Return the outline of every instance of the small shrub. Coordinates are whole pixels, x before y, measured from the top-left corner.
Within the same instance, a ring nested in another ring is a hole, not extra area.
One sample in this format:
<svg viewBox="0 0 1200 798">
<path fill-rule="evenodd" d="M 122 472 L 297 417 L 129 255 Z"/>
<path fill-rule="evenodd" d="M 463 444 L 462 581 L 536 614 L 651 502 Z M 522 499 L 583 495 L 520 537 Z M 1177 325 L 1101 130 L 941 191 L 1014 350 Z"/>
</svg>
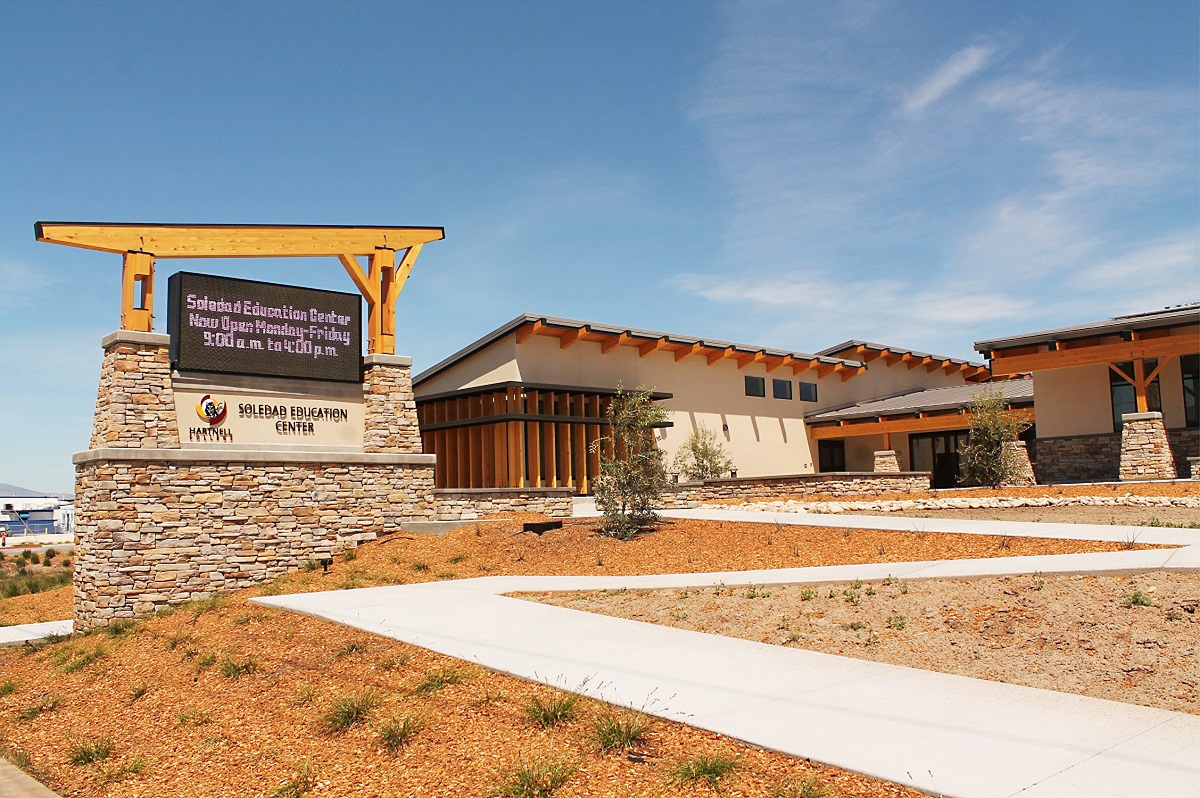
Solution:
<svg viewBox="0 0 1200 798">
<path fill-rule="evenodd" d="M 447 564 L 458 564 L 463 562 L 470 558 L 468 554 L 460 552 L 447 560 Z"/>
<path fill-rule="evenodd" d="M 149 687 L 145 682 L 141 682 L 130 689 L 129 696 L 129 702 L 131 703 L 135 702 L 149 692 Z"/>
<path fill-rule="evenodd" d="M 316 570 L 318 566 L 316 560 L 312 559 L 306 559 L 302 565 L 303 570 L 307 572 L 312 572 Z"/>
<path fill-rule="evenodd" d="M 716 789 L 720 779 L 732 773 L 737 767 L 736 760 L 720 755 L 699 755 L 690 759 L 676 763 L 672 769 L 672 780 L 678 785 L 700 781 L 706 782 L 710 788 Z"/>
<path fill-rule="evenodd" d="M 232 659 L 228 659 L 223 662 L 220 669 L 221 674 L 229 678 L 236 679 L 254 672 L 258 670 L 260 666 L 250 657 L 248 657 L 240 663 Z"/>
<path fill-rule="evenodd" d="M 426 695 L 434 693 L 446 686 L 458 684 L 466 680 L 467 676 L 463 672 L 451 667 L 430 672 L 414 686 L 413 693 L 420 695 Z"/>
<path fill-rule="evenodd" d="M 182 710 L 177 713 L 177 722 L 180 727 L 187 726 L 199 726 L 206 725 L 212 722 L 211 716 L 207 713 L 200 710 Z"/>
<path fill-rule="evenodd" d="M 12 694 L 16 689 L 16 684 L 11 678 L 0 683 L 0 697 Z"/>
<path fill-rule="evenodd" d="M 854 621 L 843 625 L 843 629 L 850 631 L 859 631 L 867 628 L 867 623 L 860 621 Z"/>
<path fill-rule="evenodd" d="M 70 569 L 72 566 L 72 562 L 70 558 L 66 558 L 60 564 L 62 568 L 66 569 Z"/>
<path fill-rule="evenodd" d="M 66 662 L 58 669 L 64 673 L 75 673 L 102 659 L 107 653 L 103 647 L 98 647 L 93 650 L 81 653 L 76 658 L 71 659 L 68 653 Z"/>
<path fill-rule="evenodd" d="M 905 616 L 889 616 L 887 619 L 887 625 L 889 629 L 895 629 L 897 630 L 905 628 L 906 624 L 906 620 Z"/>
<path fill-rule="evenodd" d="M 325 731 L 331 734 L 341 733 L 354 726 L 366 721 L 371 711 L 378 704 L 378 697 L 373 691 L 363 690 L 350 695 L 338 698 L 326 713 L 321 717 L 321 724 Z"/>
<path fill-rule="evenodd" d="M 43 713 L 51 712 L 58 708 L 61 699 L 55 694 L 51 694 L 42 697 L 36 704 L 21 710 L 17 713 L 18 719 L 26 721 L 31 721 Z"/>
<path fill-rule="evenodd" d="M 207 669 L 216 663 L 216 653 L 211 653 L 206 655 L 197 662 L 197 666 L 199 670 Z M 192 657 L 196 656 L 197 652 L 191 650 Z M 189 652 L 185 652 L 186 655 Z"/>
<path fill-rule="evenodd" d="M 597 719 L 591 735 L 600 752 L 622 751 L 632 749 L 645 742 L 651 725 L 649 719 L 643 716 L 630 714 L 622 715 L 607 714 Z"/>
<path fill-rule="evenodd" d="M 104 737 L 74 744 L 70 749 L 68 757 L 71 764 L 79 766 L 101 761 L 112 755 L 113 743 L 111 739 Z"/>
<path fill-rule="evenodd" d="M 405 745 L 424 728 L 426 721 L 424 717 L 418 717 L 411 715 L 407 715 L 401 720 L 389 719 L 378 730 L 380 741 L 389 753 L 393 753 Z"/>
<path fill-rule="evenodd" d="M 531 762 L 518 765 L 504 782 L 496 787 L 497 795 L 507 798 L 549 798 L 566 783 L 576 771 L 575 767 L 555 760 L 538 759 Z"/>
<path fill-rule="evenodd" d="M 687 480 L 719 479 L 735 469 L 734 463 L 719 440 L 715 431 L 700 422 L 678 449 L 672 462 L 671 470 Z"/>
<path fill-rule="evenodd" d="M 414 561 L 411 565 L 412 569 L 417 572 L 425 572 L 429 571 L 429 565 L 422 561 Z"/>
<path fill-rule="evenodd" d="M 295 768 L 293 777 L 277 787 L 271 792 L 271 798 L 303 798 L 316 787 L 317 783 L 312 766 L 306 762 Z"/>
<path fill-rule="evenodd" d="M 816 590 L 812 589 L 802 589 L 799 594 L 802 601 L 809 601 L 815 599 L 818 595 Z"/>
<path fill-rule="evenodd" d="M 773 798 L 833 798 L 827 787 L 812 778 L 800 784 L 788 783 L 776 788 L 772 794 Z"/>
<path fill-rule="evenodd" d="M 367 644 L 362 641 L 352 641 L 344 646 L 335 653 L 334 658 L 336 660 L 349 656 L 365 653 L 367 650 Z"/>
<path fill-rule="evenodd" d="M 1124 599 L 1126 607 L 1131 608 L 1135 606 L 1144 607 L 1152 606 L 1151 598 L 1143 593 L 1139 590 L 1125 596 Z"/>
<path fill-rule="evenodd" d="M 545 729 L 551 728 L 575 717 L 580 696 L 570 693 L 558 692 L 545 701 L 537 697 L 532 698 L 526 706 L 524 712 L 527 717 Z"/>
<path fill-rule="evenodd" d="M 663 452 L 658 448 L 655 436 L 655 426 L 667 421 L 667 411 L 653 402 L 650 390 L 642 387 L 628 392 L 619 384 L 616 393 L 607 403 L 608 434 L 592 443 L 591 451 L 599 453 L 601 473 L 592 483 L 596 504 L 603 516 L 600 528 L 600 534 L 622 540 L 630 540 L 641 530 L 657 523 L 660 519 L 654 508 L 668 484 Z"/>
<path fill-rule="evenodd" d="M 404 667 L 410 659 L 409 655 L 404 653 L 382 660 L 378 663 L 381 670 L 388 672 Z"/>
</svg>

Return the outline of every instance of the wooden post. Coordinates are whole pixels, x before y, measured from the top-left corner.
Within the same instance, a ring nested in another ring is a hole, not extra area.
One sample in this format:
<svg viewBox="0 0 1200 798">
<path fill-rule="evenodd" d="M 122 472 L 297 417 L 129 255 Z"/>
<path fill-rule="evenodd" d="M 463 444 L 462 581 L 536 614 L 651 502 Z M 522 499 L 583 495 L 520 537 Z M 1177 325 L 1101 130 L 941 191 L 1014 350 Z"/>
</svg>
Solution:
<svg viewBox="0 0 1200 798">
<path fill-rule="evenodd" d="M 1148 412 L 1148 403 L 1146 393 L 1146 380 L 1144 359 L 1134 359 L 1133 365 L 1134 369 L 1134 383 L 1137 412 L 1142 413 Z"/>
<path fill-rule="evenodd" d="M 121 329 L 152 333 L 154 255 L 144 252 L 127 252 L 123 259 Z"/>
</svg>

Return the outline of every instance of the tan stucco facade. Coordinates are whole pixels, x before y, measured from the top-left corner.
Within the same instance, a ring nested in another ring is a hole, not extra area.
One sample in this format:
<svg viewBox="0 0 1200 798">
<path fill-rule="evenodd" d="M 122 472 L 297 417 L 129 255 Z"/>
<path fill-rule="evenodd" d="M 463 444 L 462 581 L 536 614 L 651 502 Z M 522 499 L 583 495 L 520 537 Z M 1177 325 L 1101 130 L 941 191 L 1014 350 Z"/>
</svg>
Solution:
<svg viewBox="0 0 1200 798">
<path fill-rule="evenodd" d="M 803 416 L 820 410 L 845 406 L 859 401 L 898 395 L 916 390 L 965 384 L 963 375 L 897 363 L 890 366 L 880 357 L 848 380 L 835 373 L 819 378 L 815 369 L 806 369 L 794 376 L 789 366 L 769 372 L 762 362 L 740 368 L 733 358 L 709 364 L 704 356 L 689 356 L 678 360 L 672 351 L 654 351 L 643 356 L 635 346 L 617 346 L 604 353 L 600 343 L 581 340 L 564 348 L 556 337 L 534 335 L 518 344 L 512 332 L 417 385 L 416 398 L 508 381 L 523 383 L 613 389 L 619 384 L 631 389 L 640 386 L 673 395 L 663 402 L 673 426 L 659 432 L 660 444 L 669 460 L 680 445 L 701 424 L 715 431 L 733 460 L 739 477 L 808 473 L 817 471 L 817 446 L 807 435 Z M 873 466 L 873 453 L 883 445 L 882 435 L 846 439 L 847 470 L 870 471 Z M 746 376 L 764 378 L 766 397 L 746 396 Z M 791 382 L 793 399 L 773 399 L 773 382 L 776 378 Z M 900 451 L 901 467 L 908 467 L 907 435 L 892 435 L 892 447 Z M 800 382 L 817 384 L 817 402 L 800 400 Z"/>
<path fill-rule="evenodd" d="M 1114 433 L 1112 399 L 1110 384 L 1110 368 L 1106 365 L 1084 366 L 1035 372 L 1033 376 L 1035 388 L 1038 438 L 1051 438 Z M 1169 429 L 1182 428 L 1186 425 L 1180 360 L 1176 357 L 1167 362 L 1158 376 L 1164 425 Z"/>
</svg>

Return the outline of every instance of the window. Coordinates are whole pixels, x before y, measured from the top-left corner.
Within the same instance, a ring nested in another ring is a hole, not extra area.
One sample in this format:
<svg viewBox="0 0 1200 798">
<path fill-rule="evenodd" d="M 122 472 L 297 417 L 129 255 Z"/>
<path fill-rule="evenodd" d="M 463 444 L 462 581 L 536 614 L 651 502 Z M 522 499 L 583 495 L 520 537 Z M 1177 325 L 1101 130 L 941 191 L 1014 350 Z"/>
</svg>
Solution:
<svg viewBox="0 0 1200 798">
<path fill-rule="evenodd" d="M 1113 432 L 1120 432 L 1123 426 L 1122 415 L 1137 412 L 1136 393 L 1133 385 L 1113 369 L 1109 368 L 1109 373 L 1113 415 Z M 1148 411 L 1161 413 L 1161 394 L 1158 376 L 1147 388 L 1146 395 Z M 1134 375 L 1134 366 L 1131 361 L 1112 364 L 1130 377 Z M 1158 366 L 1157 359 L 1145 359 L 1143 365 L 1144 373 L 1149 374 Z"/>
<path fill-rule="evenodd" d="M 818 472 L 842 472 L 846 471 L 845 448 L 845 442 L 841 440 L 818 440 Z"/>
<path fill-rule="evenodd" d="M 748 396 L 761 397 L 765 397 L 765 378 L 759 377 L 745 376 L 745 394 Z"/>
<path fill-rule="evenodd" d="M 817 402 L 817 387 L 816 383 L 799 382 L 799 397 L 801 401 L 810 402 Z"/>
<path fill-rule="evenodd" d="M 793 398 L 792 383 L 787 380 L 773 379 L 773 397 L 777 399 L 785 399 L 790 400 Z"/>
<path fill-rule="evenodd" d="M 1186 426 L 1190 428 L 1200 426 L 1200 354 L 1181 355 L 1181 364 L 1185 419 Z"/>
</svg>

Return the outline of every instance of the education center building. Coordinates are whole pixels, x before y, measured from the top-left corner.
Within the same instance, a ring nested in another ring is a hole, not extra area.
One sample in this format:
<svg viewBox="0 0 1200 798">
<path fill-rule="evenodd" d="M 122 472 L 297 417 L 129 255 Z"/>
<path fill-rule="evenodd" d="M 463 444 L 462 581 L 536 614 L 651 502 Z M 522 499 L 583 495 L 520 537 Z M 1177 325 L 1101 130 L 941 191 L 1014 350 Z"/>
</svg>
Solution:
<svg viewBox="0 0 1200 798">
<path fill-rule="evenodd" d="M 714 431 L 732 458 L 738 477 L 876 470 L 876 452 L 895 450 L 898 456 L 891 469 L 929 471 L 946 486 L 952 485 L 974 395 L 991 375 L 985 364 L 854 340 L 812 354 L 538 315 L 521 315 L 413 378 L 424 452 L 438 455 L 434 482 L 443 488 L 566 487 L 590 494 L 601 456 L 590 447 L 602 434 L 606 409 L 617 386 L 650 388 L 668 412 L 669 423 L 656 432 L 667 457 L 701 424 Z M 997 383 L 1012 406 L 1032 417 L 1032 389 L 1027 378 Z"/>
</svg>

